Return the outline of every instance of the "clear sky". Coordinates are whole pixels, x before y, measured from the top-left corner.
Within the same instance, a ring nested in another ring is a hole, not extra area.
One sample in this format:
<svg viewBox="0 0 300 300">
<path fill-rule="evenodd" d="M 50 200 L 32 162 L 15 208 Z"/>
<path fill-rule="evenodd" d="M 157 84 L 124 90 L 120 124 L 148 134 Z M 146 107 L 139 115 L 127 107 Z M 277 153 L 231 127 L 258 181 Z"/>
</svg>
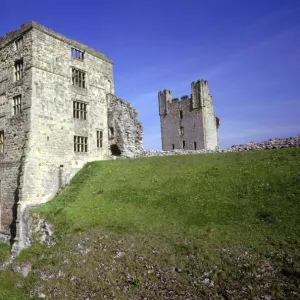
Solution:
<svg viewBox="0 0 300 300">
<path fill-rule="evenodd" d="M 1 0 L 0 11 L 0 37 L 9 31 L 19 28 L 21 24 L 34 20 L 54 30 L 84 43 L 105 53 L 114 63 L 115 89 L 116 95 L 131 102 L 138 112 L 144 128 L 144 148 L 161 149 L 157 94 L 159 90 L 171 89 L 174 97 L 190 94 L 190 83 L 195 80 L 202 79 L 208 80 L 211 93 L 214 99 L 215 111 L 221 122 L 219 133 L 221 147 L 253 141 L 260 141 L 275 137 L 286 137 L 300 134 L 300 0 L 116 0 Z"/>
</svg>

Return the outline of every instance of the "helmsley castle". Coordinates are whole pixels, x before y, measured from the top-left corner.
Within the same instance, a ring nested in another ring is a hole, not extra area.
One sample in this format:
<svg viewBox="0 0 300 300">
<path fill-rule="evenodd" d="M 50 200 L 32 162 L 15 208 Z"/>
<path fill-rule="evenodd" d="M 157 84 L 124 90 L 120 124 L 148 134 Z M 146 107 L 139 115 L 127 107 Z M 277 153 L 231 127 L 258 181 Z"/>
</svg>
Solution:
<svg viewBox="0 0 300 300">
<path fill-rule="evenodd" d="M 180 100 L 177 98 L 172 99 L 172 94 L 170 90 L 165 90 L 158 93 L 159 114 L 160 116 L 161 128 L 162 150 L 167 151 L 178 149 L 191 150 L 198 150 L 202 149 L 209 150 L 217 150 L 219 147 L 218 130 L 220 122 L 219 118 L 215 116 L 212 97 L 209 92 L 208 83 L 206 80 L 199 80 L 191 83 L 191 96 L 183 96 Z"/>
<path fill-rule="evenodd" d="M 142 150 L 143 130 L 136 111 L 130 104 L 114 95 L 113 63 L 104 54 L 81 43 L 60 34 L 35 22 L 30 22 L 0 38 L 0 242 L 11 242 L 15 253 L 29 244 L 28 235 L 27 213 L 30 208 L 42 204 L 54 197 L 57 193 L 89 161 L 109 159 L 111 155 L 121 155 L 131 157 Z M 161 122 L 162 150 L 184 149 L 188 150 L 209 149 L 218 149 L 218 133 L 219 119 L 215 117 L 212 100 L 209 93 L 207 81 L 202 80 L 192 83 L 192 97 L 182 97 L 181 101 L 172 98 L 171 91 L 165 90 L 159 93 L 159 111 Z"/>
<path fill-rule="evenodd" d="M 15 249 L 22 249 L 27 244 L 25 212 L 31 207 L 49 200 L 69 181 L 84 164 L 90 161 L 108 159 L 111 153 L 116 154 L 122 153 L 129 155 L 135 151 L 142 149 L 142 128 L 135 111 L 128 102 L 114 96 L 113 64 L 104 54 L 74 40 L 70 39 L 35 22 L 30 22 L 21 26 L 21 28 L 0 38 L 0 240 L 13 242 Z"/>
</svg>

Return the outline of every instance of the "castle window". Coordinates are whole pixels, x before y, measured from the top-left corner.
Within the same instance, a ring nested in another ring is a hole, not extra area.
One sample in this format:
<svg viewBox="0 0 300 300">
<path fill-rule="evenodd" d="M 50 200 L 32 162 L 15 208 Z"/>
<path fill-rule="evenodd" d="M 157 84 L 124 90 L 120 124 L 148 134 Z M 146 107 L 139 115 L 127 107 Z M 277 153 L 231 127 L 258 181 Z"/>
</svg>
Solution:
<svg viewBox="0 0 300 300">
<path fill-rule="evenodd" d="M 15 81 L 17 81 L 21 79 L 22 77 L 23 79 L 23 59 L 19 60 L 18 59 L 15 63 L 14 68 L 14 77 Z"/>
<path fill-rule="evenodd" d="M 184 118 L 183 117 L 183 112 L 184 111 L 180 110 L 180 119 Z"/>
<path fill-rule="evenodd" d="M 0 131 L 0 153 L 4 153 L 4 131 Z"/>
<path fill-rule="evenodd" d="M 107 88 L 108 93 L 111 93 L 111 87 L 112 87 L 110 79 L 109 81 L 108 79 Z"/>
<path fill-rule="evenodd" d="M 16 95 L 18 96 L 13 97 L 13 115 L 15 115 L 21 113 L 22 109 L 22 102 L 21 104 L 22 96 L 20 95 Z"/>
<path fill-rule="evenodd" d="M 2 95 L 0 95 L 0 115 L 4 113 L 5 113 L 5 97 L 6 99 L 5 94 Z"/>
<path fill-rule="evenodd" d="M 88 138 L 87 137 L 79 136 L 74 136 L 74 152 L 87 152 L 88 147 L 87 142 Z"/>
<path fill-rule="evenodd" d="M 114 138 L 114 128 L 113 127 L 109 127 L 109 136 L 110 138 Z"/>
<path fill-rule="evenodd" d="M 97 148 L 102 148 L 103 146 L 103 131 L 101 130 L 102 131 L 97 131 Z"/>
<path fill-rule="evenodd" d="M 172 148 L 174 151 L 175 147 L 175 144 L 172 144 Z"/>
<path fill-rule="evenodd" d="M 72 84 L 75 86 L 82 88 L 86 88 L 86 72 L 83 71 L 75 68 L 73 66 L 72 71 Z"/>
<path fill-rule="evenodd" d="M 71 48 L 71 54 L 72 58 L 74 58 L 80 60 L 84 60 L 84 52 L 74 48 Z"/>
<path fill-rule="evenodd" d="M 78 101 L 73 101 L 73 118 L 81 119 L 82 120 L 86 120 L 87 112 L 87 103 Z"/>
<path fill-rule="evenodd" d="M 180 127 L 180 131 L 179 129 L 180 135 L 184 135 L 184 127 Z"/>
<path fill-rule="evenodd" d="M 194 142 L 194 150 L 197 150 L 197 144 L 198 143 Z"/>
<path fill-rule="evenodd" d="M 185 148 L 185 141 L 183 139 L 182 146 L 184 150 Z"/>
<path fill-rule="evenodd" d="M 15 49 L 18 50 L 22 48 L 24 42 L 23 37 L 21 37 L 15 41 Z"/>
</svg>

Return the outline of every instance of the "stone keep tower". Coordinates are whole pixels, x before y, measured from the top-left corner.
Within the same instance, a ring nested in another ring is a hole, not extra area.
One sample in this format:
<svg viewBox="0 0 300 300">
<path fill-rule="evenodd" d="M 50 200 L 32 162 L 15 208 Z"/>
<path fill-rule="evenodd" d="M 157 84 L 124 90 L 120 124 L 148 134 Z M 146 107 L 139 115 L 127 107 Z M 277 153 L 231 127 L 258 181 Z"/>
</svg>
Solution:
<svg viewBox="0 0 300 300">
<path fill-rule="evenodd" d="M 162 150 L 166 151 L 178 149 L 193 150 L 198 150 L 203 149 L 210 150 L 214 150 L 218 149 L 219 145 L 218 135 L 219 119 L 215 116 L 212 97 L 209 93 L 208 82 L 204 80 L 199 80 L 195 82 L 192 82 L 191 87 L 192 94 L 190 96 L 184 96 L 179 100 L 178 98 L 172 99 L 172 92 L 169 90 L 159 91 L 158 96 L 159 111 L 161 127 Z"/>
<path fill-rule="evenodd" d="M 113 64 L 104 54 L 70 38 L 64 36 L 35 22 L 30 22 L 0 38 L 0 241 L 12 241 L 17 251 L 27 245 L 27 235 L 26 212 L 29 208 L 50 200 L 87 162 L 106 159 L 110 156 L 110 147 L 114 147 L 125 153 L 142 148 L 142 128 L 137 119 L 137 114 L 130 104 L 116 97 L 114 93 Z M 136 125 L 138 129 L 134 131 Z"/>
</svg>

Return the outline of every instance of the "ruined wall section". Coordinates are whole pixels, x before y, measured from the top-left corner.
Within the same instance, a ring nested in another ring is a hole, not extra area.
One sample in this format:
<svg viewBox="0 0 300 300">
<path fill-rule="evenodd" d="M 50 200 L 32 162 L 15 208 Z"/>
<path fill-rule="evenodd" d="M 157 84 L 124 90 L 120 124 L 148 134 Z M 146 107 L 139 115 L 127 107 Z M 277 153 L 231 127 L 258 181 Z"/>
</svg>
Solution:
<svg viewBox="0 0 300 300">
<path fill-rule="evenodd" d="M 112 94 L 107 94 L 108 110 L 108 115 L 109 147 L 116 145 L 121 152 L 121 156 L 133 157 L 135 153 L 143 150 L 143 129 L 141 123 L 138 118 L 138 115 L 135 109 L 131 106 L 129 102 L 119 98 Z"/>
<path fill-rule="evenodd" d="M 202 115 L 201 110 L 197 109 L 192 109 L 192 103 L 191 98 L 187 96 L 183 96 L 180 100 L 177 98 L 171 100 L 171 102 L 167 101 L 167 113 L 160 116 L 161 122 L 162 147 L 163 151 L 168 151 L 173 150 L 173 144 L 175 149 L 189 149 L 193 150 L 195 145 L 197 149 L 201 149 L 204 147 L 203 134 L 203 126 Z"/>
<path fill-rule="evenodd" d="M 4 132 L 4 153 L 0 153 L 0 240 L 7 240 L 14 236 L 16 231 L 17 213 L 17 208 L 20 201 L 22 201 L 22 193 L 24 165 L 24 161 L 26 156 L 27 146 L 30 130 L 30 122 L 31 114 L 30 110 L 31 104 L 31 97 L 32 57 L 31 53 L 32 47 L 32 35 L 26 26 L 21 30 L 17 30 L 9 33 L 4 37 L 0 38 L 0 131 Z M 15 61 L 23 59 L 23 78 L 16 80 L 15 75 Z M 21 96 L 21 112 L 14 115 L 13 104 L 13 98 L 16 96 Z M 19 43 L 19 47 L 17 48 L 15 41 L 22 37 L 23 41 Z"/>
</svg>

